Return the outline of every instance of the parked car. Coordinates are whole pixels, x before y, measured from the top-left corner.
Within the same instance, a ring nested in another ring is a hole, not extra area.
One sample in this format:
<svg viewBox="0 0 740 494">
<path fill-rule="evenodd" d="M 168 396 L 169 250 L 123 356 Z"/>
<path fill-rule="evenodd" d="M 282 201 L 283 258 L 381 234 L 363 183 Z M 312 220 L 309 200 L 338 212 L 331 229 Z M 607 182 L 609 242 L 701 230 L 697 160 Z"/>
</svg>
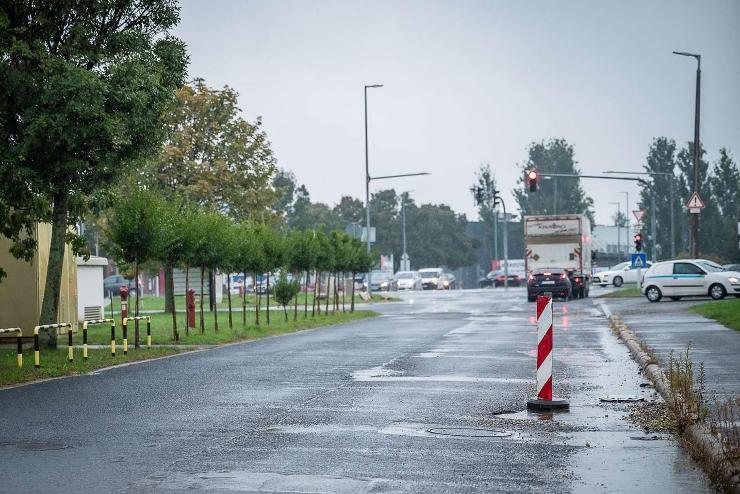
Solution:
<svg viewBox="0 0 740 494">
<path fill-rule="evenodd" d="M 128 280 L 118 273 L 105 278 L 104 280 L 104 296 L 108 296 L 109 292 L 116 296 L 120 295 L 120 289 L 124 286 L 128 287 L 130 296 L 134 295 L 137 293 L 135 280 Z"/>
<path fill-rule="evenodd" d="M 572 284 L 567 272 L 564 268 L 558 267 L 546 267 L 533 270 L 528 277 L 527 291 L 528 301 L 531 302 L 535 301 L 537 296 L 547 293 L 551 293 L 553 297 L 558 296 L 566 300 L 570 299 L 572 295 Z"/>
<path fill-rule="evenodd" d="M 418 271 L 418 272 L 422 279 L 422 286 L 423 290 L 438 289 L 440 284 L 440 279 L 443 274 L 443 270 L 440 268 L 426 268 Z"/>
<path fill-rule="evenodd" d="M 443 271 L 440 277 L 439 277 L 437 289 L 441 289 L 450 290 L 457 288 L 456 277 L 451 273 Z"/>
<path fill-rule="evenodd" d="M 636 268 L 634 269 L 631 268 L 631 262 L 627 261 L 628 262 L 623 262 L 612 267 L 607 271 L 603 271 L 593 275 L 593 283 L 603 287 L 611 284 L 616 287 L 620 287 L 625 283 L 638 283 L 638 273 L 640 270 Z M 651 262 L 647 262 L 648 269 L 652 264 Z"/>
<path fill-rule="evenodd" d="M 642 292 L 650 302 L 658 302 L 665 296 L 677 301 L 686 296 L 709 296 L 717 301 L 729 294 L 740 296 L 740 271 L 727 271 L 721 266 L 711 261 L 700 259 L 694 260 L 675 260 L 656 263 L 645 273 Z"/>
<path fill-rule="evenodd" d="M 389 272 L 383 271 L 373 271 L 370 273 L 371 291 L 388 291 L 390 290 L 393 278 L 393 274 Z M 363 283 L 363 289 L 367 290 L 367 279 L 365 279 Z"/>
<path fill-rule="evenodd" d="M 392 284 L 394 289 L 399 290 L 422 290 L 422 279 L 418 272 L 414 271 L 401 271 L 396 273 Z"/>
<path fill-rule="evenodd" d="M 483 288 L 490 287 L 501 287 L 505 286 L 505 282 L 506 276 L 503 270 L 490 271 L 484 278 L 479 279 L 479 287 Z M 519 273 L 510 273 L 508 275 L 508 281 L 507 285 L 510 287 L 519 287 L 522 283 L 522 275 Z"/>
<path fill-rule="evenodd" d="M 726 264 L 722 266 L 725 270 L 730 271 L 740 272 L 740 264 Z"/>
<path fill-rule="evenodd" d="M 575 299 L 581 298 L 581 299 L 589 296 L 589 289 L 588 278 L 583 274 L 574 269 L 570 268 L 566 269 L 572 286 L 572 297 Z"/>
</svg>

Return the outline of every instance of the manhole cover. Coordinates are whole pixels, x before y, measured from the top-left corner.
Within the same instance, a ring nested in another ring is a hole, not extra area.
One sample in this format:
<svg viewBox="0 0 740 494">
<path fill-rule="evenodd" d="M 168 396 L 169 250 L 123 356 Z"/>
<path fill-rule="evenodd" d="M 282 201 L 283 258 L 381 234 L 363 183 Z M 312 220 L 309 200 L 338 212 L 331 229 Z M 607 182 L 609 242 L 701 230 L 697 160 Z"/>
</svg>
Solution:
<svg viewBox="0 0 740 494">
<path fill-rule="evenodd" d="M 15 444 L 18 449 L 29 451 L 39 451 L 56 450 L 60 450 L 68 448 L 68 446 L 62 443 L 56 442 L 23 442 Z"/>
<path fill-rule="evenodd" d="M 428 433 L 439 435 L 459 437 L 509 437 L 513 435 L 513 433 L 507 431 L 483 428 L 457 427 L 447 427 L 433 428 L 427 430 Z"/>
<path fill-rule="evenodd" d="M 617 403 L 622 403 L 639 402 L 644 401 L 644 397 L 626 396 L 614 396 L 610 397 L 600 398 L 600 402 Z"/>
</svg>

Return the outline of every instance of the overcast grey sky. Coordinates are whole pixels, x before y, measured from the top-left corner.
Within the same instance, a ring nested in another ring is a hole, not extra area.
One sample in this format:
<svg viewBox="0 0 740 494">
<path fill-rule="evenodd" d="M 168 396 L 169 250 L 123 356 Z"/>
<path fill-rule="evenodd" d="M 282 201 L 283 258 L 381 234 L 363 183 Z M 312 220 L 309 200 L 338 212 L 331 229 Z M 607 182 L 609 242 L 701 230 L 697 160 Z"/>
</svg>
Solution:
<svg viewBox="0 0 740 494">
<path fill-rule="evenodd" d="M 292 170 L 315 199 L 334 205 L 344 193 L 364 199 L 363 84 L 386 84 L 369 92 L 369 119 L 371 176 L 428 170 L 432 176 L 373 183 L 373 189 L 391 187 L 399 191 L 412 189 L 417 202 L 445 202 L 474 220 L 477 216 L 469 190 L 477 166 L 489 161 L 503 190 L 507 193 L 509 210 L 516 209 L 510 193 L 519 175 L 516 164 L 524 161 L 529 142 L 561 136 L 573 144 L 582 173 L 598 173 L 610 169 L 641 170 L 652 137 L 666 135 L 683 144 L 693 137 L 695 61 L 670 54 L 674 49 L 702 53 L 702 141 L 713 161 L 723 145 L 740 159 L 740 1 L 493 1 L 214 1 L 184 0 L 181 25 L 176 33 L 187 43 L 191 58 L 190 77 L 202 77 L 212 86 L 230 85 L 240 92 L 240 105 L 249 119 L 261 115 L 281 167 Z M 595 199 L 597 223 L 607 222 L 617 208 L 608 202 L 625 199 L 618 191 L 630 191 L 630 209 L 635 209 L 638 188 L 626 183 L 584 180 L 585 191 Z"/>
</svg>

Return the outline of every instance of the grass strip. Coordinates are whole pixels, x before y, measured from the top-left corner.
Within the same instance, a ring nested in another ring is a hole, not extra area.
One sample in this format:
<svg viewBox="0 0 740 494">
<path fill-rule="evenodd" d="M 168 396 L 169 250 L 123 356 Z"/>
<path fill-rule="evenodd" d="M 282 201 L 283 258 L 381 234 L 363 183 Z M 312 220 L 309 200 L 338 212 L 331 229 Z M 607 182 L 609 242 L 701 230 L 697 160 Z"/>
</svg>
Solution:
<svg viewBox="0 0 740 494">
<path fill-rule="evenodd" d="M 215 345 L 260 338 L 349 322 L 376 316 L 376 312 L 367 310 L 323 315 L 310 316 L 310 309 L 307 319 L 300 313 L 297 321 L 293 321 L 293 313 L 289 313 L 289 318 L 286 323 L 283 311 L 271 311 L 271 325 L 266 325 L 266 312 L 260 312 L 260 325 L 254 324 L 254 313 L 247 313 L 247 325 L 241 325 L 241 313 L 234 313 L 234 328 L 229 328 L 228 315 L 219 312 L 219 331 L 215 330 L 213 314 L 206 313 L 206 331 L 190 330 L 187 335 L 183 327 L 179 329 L 180 341 L 172 341 L 172 320 L 170 314 L 152 314 L 152 349 L 146 349 L 146 323 L 140 322 L 140 334 L 141 348 L 134 349 L 135 328 L 133 322 L 129 323 L 128 333 L 129 355 L 123 356 L 121 324 L 118 319 L 116 329 L 117 356 L 113 358 L 110 353 L 110 325 L 92 326 L 88 331 L 88 345 L 104 345 L 104 348 L 89 348 L 89 360 L 83 361 L 81 348 L 74 348 L 74 361 L 70 363 L 67 359 L 66 334 L 58 338 L 59 348 L 52 350 L 41 347 L 41 369 L 35 369 L 33 365 L 33 351 L 29 343 L 24 350 L 24 364 L 22 370 L 17 367 L 15 350 L 8 347 L 0 349 L 0 386 L 54 377 L 83 374 L 100 368 L 127 362 L 155 358 L 188 350 L 178 345 Z M 81 330 L 74 334 L 73 342 L 75 346 L 83 344 Z"/>
<path fill-rule="evenodd" d="M 598 296 L 598 298 L 622 298 L 641 297 L 642 295 L 639 288 L 635 286 L 623 288 L 604 294 Z"/>
<path fill-rule="evenodd" d="M 736 299 L 704 303 L 692 306 L 689 310 L 705 317 L 713 319 L 725 326 L 732 329 L 740 331 L 740 299 Z"/>
</svg>

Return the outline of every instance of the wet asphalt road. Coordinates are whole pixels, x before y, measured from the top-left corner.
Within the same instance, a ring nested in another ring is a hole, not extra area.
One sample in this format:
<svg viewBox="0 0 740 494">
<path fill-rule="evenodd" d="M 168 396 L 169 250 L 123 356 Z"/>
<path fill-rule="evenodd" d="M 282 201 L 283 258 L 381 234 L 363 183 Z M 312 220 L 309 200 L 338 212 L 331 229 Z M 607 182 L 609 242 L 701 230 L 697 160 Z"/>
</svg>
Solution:
<svg viewBox="0 0 740 494">
<path fill-rule="evenodd" d="M 629 405 L 600 403 L 600 398 L 619 395 L 654 399 L 625 350 L 608 329 L 605 319 L 590 300 L 555 304 L 555 394 L 571 399 L 571 412 L 552 416 L 526 413 L 524 405 L 534 389 L 534 307 L 519 289 L 404 294 L 404 302 L 380 306 L 383 316 L 369 320 L 174 357 L 82 376 L 0 391 L 0 492 L 531 492 L 708 492 L 706 478 L 668 436 L 653 440 L 623 419 Z"/>
</svg>

